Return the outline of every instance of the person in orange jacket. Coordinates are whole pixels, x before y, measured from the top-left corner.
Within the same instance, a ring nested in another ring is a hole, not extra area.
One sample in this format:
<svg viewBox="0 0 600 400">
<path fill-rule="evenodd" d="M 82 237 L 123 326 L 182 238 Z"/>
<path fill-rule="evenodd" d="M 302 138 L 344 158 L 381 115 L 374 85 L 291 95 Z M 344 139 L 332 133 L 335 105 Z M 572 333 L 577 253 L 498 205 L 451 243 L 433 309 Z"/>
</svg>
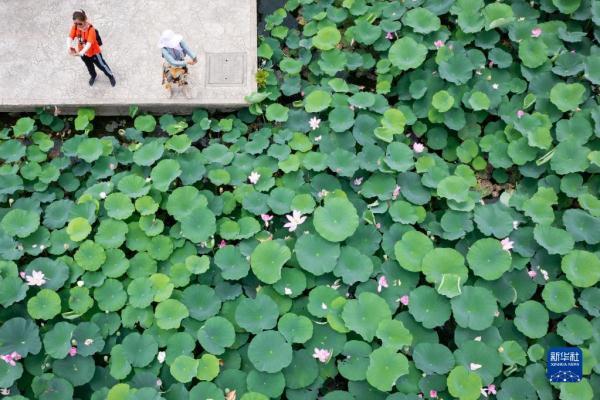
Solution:
<svg viewBox="0 0 600 400">
<path fill-rule="evenodd" d="M 72 17 L 73 23 L 67 41 L 67 49 L 69 54 L 73 56 L 80 56 L 87 68 L 90 75 L 89 85 L 93 86 L 97 76 L 95 65 L 109 78 L 111 86 L 115 87 L 116 81 L 113 72 L 105 61 L 100 47 L 102 43 L 97 31 L 89 22 L 86 14 L 82 9 L 74 12 Z"/>
</svg>

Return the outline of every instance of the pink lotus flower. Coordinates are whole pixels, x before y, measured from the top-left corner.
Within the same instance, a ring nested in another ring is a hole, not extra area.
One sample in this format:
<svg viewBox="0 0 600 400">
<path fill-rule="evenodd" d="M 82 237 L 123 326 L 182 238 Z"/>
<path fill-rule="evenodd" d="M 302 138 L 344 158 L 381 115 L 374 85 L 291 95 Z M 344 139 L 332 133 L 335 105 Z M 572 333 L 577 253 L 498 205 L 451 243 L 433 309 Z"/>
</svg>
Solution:
<svg viewBox="0 0 600 400">
<path fill-rule="evenodd" d="M 528 276 L 533 279 L 534 278 L 537 276 L 537 272 L 536 271 L 532 269 L 533 270 L 528 270 Z"/>
<path fill-rule="evenodd" d="M 290 215 L 285 215 L 288 220 L 288 222 L 283 227 L 288 228 L 289 232 L 292 232 L 296 230 L 298 226 L 302 224 L 306 220 L 306 216 L 302 216 L 301 212 L 297 210 L 293 210 L 292 214 Z"/>
<path fill-rule="evenodd" d="M 219 244 L 219 246 L 218 244 L 219 248 L 222 248 L 226 246 L 227 244 L 227 242 L 223 239 L 222 239 Z"/>
<path fill-rule="evenodd" d="M 481 388 L 480 391 L 482 395 L 486 398 L 491 394 L 496 394 L 496 388 L 494 384 L 491 384 L 486 387 L 488 388 Z"/>
<path fill-rule="evenodd" d="M 392 195 L 392 199 L 395 200 L 396 200 L 400 193 L 401 187 L 398 185 L 396 185 L 393 191 Z"/>
<path fill-rule="evenodd" d="M 309 121 L 309 125 L 312 130 L 315 130 L 319 128 L 321 121 L 322 120 L 316 117 L 312 117 Z"/>
<path fill-rule="evenodd" d="M 353 183 L 355 184 L 353 185 L 359 186 L 361 185 L 363 181 L 363 177 L 359 177 L 355 179 L 354 179 Z"/>
<path fill-rule="evenodd" d="M 424 151 L 425 147 L 422 143 L 416 142 L 415 142 L 412 147 L 413 147 L 413 151 L 416 153 L 421 153 Z"/>
<path fill-rule="evenodd" d="M 522 110 L 518 110 L 517 112 L 517 116 L 518 118 L 522 118 L 525 114 L 526 113 Z"/>
<path fill-rule="evenodd" d="M 27 274 L 23 271 L 21 271 L 20 273 L 19 271 L 19 276 L 23 279 L 25 279 L 26 275 Z"/>
<path fill-rule="evenodd" d="M 272 215 L 268 214 L 261 214 L 261 218 L 265 225 L 265 227 L 268 227 L 270 222 L 274 217 Z"/>
<path fill-rule="evenodd" d="M 503 250 L 511 252 L 509 251 L 513 248 L 514 242 L 510 240 L 511 239 L 507 237 L 501 241 L 501 243 Z"/>
<path fill-rule="evenodd" d="M 434 42 L 434 46 L 438 49 L 444 46 L 445 45 L 443 41 L 441 40 L 437 40 Z"/>
<path fill-rule="evenodd" d="M 491 68 L 492 68 L 494 64 L 493 61 L 489 61 L 488 63 L 488 67 Z"/>
<path fill-rule="evenodd" d="M 4 396 L 9 396 L 11 392 L 9 388 L 0 388 L 0 394 Z"/>
<path fill-rule="evenodd" d="M 437 391 L 435 390 L 430 390 L 429 395 L 430 398 L 437 398 L 438 396 Z"/>
<path fill-rule="evenodd" d="M 390 40 L 394 39 L 392 38 L 394 37 L 392 32 L 387 32 L 386 37 L 386 39 Z"/>
<path fill-rule="evenodd" d="M 41 286 L 46 283 L 44 272 L 40 271 L 33 270 L 31 275 L 26 275 L 25 278 L 27 282 L 27 285 L 32 286 Z"/>
<path fill-rule="evenodd" d="M 18 353 L 13 351 L 13 352 L 9 354 L 1 355 L 0 358 L 7 363 L 12 366 L 16 366 L 16 361 L 20 360 L 23 357 Z"/>
<path fill-rule="evenodd" d="M 77 355 L 77 348 L 75 347 L 71 347 L 68 353 L 70 355 L 68 356 L 75 357 L 73 356 Z"/>
<path fill-rule="evenodd" d="M 381 292 L 383 288 L 387 288 L 389 287 L 387 279 L 385 275 L 383 275 L 378 279 L 378 283 L 377 292 L 379 293 Z"/>
<path fill-rule="evenodd" d="M 314 348 L 313 358 L 317 358 L 320 362 L 325 363 L 326 363 L 330 360 L 332 353 L 328 350 L 324 349 Z"/>
<path fill-rule="evenodd" d="M 248 176 L 248 179 L 252 184 L 256 184 L 260 178 L 261 175 L 255 171 L 251 171 L 253 172 Z"/>
<path fill-rule="evenodd" d="M 409 303 L 409 296 L 407 295 L 403 295 L 400 299 L 400 303 L 404 305 L 405 306 L 407 306 Z"/>
<path fill-rule="evenodd" d="M 542 29 L 538 27 L 537 27 L 531 30 L 531 36 L 535 38 L 539 37 L 542 33 Z"/>
</svg>

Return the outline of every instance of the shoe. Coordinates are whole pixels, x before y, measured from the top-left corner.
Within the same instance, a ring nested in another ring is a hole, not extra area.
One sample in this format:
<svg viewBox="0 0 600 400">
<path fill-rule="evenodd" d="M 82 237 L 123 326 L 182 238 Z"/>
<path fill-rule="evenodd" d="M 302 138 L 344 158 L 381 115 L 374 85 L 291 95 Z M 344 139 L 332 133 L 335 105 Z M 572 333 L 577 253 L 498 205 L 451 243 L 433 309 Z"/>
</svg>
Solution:
<svg viewBox="0 0 600 400">
<path fill-rule="evenodd" d="M 186 85 L 182 89 L 184 96 L 188 99 L 192 99 L 193 97 L 193 95 L 190 87 Z"/>
<path fill-rule="evenodd" d="M 89 80 L 89 86 L 93 86 L 95 82 L 96 77 L 94 76 L 95 77 L 91 77 Z"/>
<path fill-rule="evenodd" d="M 115 87 L 116 83 L 116 81 L 114 77 L 113 76 L 109 76 L 109 80 L 112 87 Z"/>
</svg>

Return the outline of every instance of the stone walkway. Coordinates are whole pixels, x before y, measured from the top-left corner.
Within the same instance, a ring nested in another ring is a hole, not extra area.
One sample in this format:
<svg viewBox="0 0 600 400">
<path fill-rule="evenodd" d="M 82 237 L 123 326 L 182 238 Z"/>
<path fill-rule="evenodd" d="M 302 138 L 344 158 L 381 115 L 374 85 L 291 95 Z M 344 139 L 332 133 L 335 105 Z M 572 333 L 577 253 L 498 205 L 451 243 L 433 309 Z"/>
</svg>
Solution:
<svg viewBox="0 0 600 400">
<path fill-rule="evenodd" d="M 0 9 L 0 111 L 29 111 L 40 106 L 57 106 L 64 112 L 72 112 L 81 106 L 92 106 L 101 114 L 125 114 L 130 105 L 138 105 L 142 109 L 161 112 L 187 111 L 199 107 L 230 109 L 246 105 L 243 97 L 256 90 L 256 0 L 79 0 L 0 0 Z M 167 99 L 161 86 L 162 60 L 157 44 L 161 31 L 171 29 L 183 35 L 186 42 L 199 55 L 197 64 L 189 68 L 194 91 L 194 99 L 188 100 L 179 92 L 171 99 Z M 116 76 L 117 86 L 113 89 L 100 70 L 94 87 L 89 87 L 87 70 L 81 59 L 66 54 L 66 40 L 71 24 L 72 11 L 81 8 L 85 10 L 91 22 L 100 32 L 103 42 L 103 56 Z"/>
</svg>

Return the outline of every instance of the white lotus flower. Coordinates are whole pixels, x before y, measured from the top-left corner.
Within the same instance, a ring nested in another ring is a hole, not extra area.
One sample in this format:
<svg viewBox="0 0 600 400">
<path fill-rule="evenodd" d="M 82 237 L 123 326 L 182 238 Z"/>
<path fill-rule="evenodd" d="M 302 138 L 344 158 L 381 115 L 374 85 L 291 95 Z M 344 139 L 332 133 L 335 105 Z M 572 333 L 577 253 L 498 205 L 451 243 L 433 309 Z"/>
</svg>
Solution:
<svg viewBox="0 0 600 400">
<path fill-rule="evenodd" d="M 253 172 L 248 176 L 248 180 L 253 184 L 256 184 L 260 178 L 261 176 L 260 174 L 255 171 L 251 171 Z"/>
<path fill-rule="evenodd" d="M 470 370 L 475 371 L 481 368 L 483 366 L 480 364 L 474 363 L 470 363 Z"/>
<path fill-rule="evenodd" d="M 25 278 L 27 282 L 27 285 L 32 286 L 41 286 L 46 283 L 44 272 L 40 271 L 33 270 L 31 275 L 26 275 Z"/>
<path fill-rule="evenodd" d="M 299 225 L 300 225 L 306 220 L 306 216 L 302 216 L 301 212 L 297 210 L 293 210 L 292 214 L 290 215 L 285 215 L 288 220 L 288 222 L 283 226 L 286 228 L 291 232 L 295 231 Z"/>
<path fill-rule="evenodd" d="M 315 130 L 319 128 L 321 121 L 322 120 L 316 117 L 312 117 L 309 121 L 310 128 L 313 130 Z"/>
</svg>

